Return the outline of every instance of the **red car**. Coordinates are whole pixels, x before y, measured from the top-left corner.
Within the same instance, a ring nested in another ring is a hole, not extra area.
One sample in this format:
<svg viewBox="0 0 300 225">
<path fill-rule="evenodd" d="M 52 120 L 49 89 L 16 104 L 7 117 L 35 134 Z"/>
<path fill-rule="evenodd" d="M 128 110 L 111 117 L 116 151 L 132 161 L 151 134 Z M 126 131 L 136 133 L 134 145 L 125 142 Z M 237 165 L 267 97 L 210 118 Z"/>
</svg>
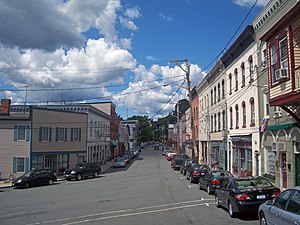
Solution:
<svg viewBox="0 0 300 225">
<path fill-rule="evenodd" d="M 173 157 L 177 154 L 173 152 L 171 152 L 166 155 L 166 159 L 169 161 L 172 161 Z"/>
</svg>

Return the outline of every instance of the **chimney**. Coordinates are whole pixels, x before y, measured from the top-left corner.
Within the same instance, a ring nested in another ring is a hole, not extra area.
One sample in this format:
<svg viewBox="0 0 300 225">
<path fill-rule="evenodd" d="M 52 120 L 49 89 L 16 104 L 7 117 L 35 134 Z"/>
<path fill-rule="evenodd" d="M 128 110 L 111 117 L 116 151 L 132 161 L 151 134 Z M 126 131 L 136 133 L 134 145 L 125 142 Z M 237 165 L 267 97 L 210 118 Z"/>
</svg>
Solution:
<svg viewBox="0 0 300 225">
<path fill-rule="evenodd" d="M 1 115 L 5 115 L 9 116 L 10 114 L 10 110 L 11 100 L 9 99 L 1 99 L 0 114 Z"/>
</svg>

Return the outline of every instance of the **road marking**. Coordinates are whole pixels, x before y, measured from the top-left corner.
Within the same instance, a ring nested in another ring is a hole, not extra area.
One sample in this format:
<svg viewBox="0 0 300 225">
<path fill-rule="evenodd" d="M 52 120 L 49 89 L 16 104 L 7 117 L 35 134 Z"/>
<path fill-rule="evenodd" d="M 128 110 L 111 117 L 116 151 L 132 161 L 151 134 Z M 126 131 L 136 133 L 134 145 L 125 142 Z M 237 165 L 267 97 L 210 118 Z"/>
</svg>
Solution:
<svg viewBox="0 0 300 225">
<path fill-rule="evenodd" d="M 129 213 L 129 212 L 133 211 L 144 210 L 150 210 L 149 213 L 160 212 L 160 210 L 165 211 L 175 209 L 183 208 L 187 208 L 200 205 L 199 206 L 207 204 L 215 204 L 213 203 L 202 203 L 202 201 L 214 201 L 214 199 L 204 199 L 202 197 L 200 201 L 200 199 L 196 200 L 192 200 L 183 202 L 177 202 L 159 205 L 149 206 L 137 208 L 132 208 L 113 211 L 94 213 L 95 214 L 90 214 L 74 217 L 65 218 L 53 220 L 45 221 L 41 221 L 29 224 L 26 225 L 48 224 L 60 222 L 66 222 L 72 220 L 80 220 L 85 219 L 89 217 L 103 216 L 105 215 L 122 213 L 126 213 L 128 214 L 122 214 L 125 215 L 129 216 L 132 214 L 132 216 L 135 215 L 145 214 L 149 211 L 146 211 L 146 213 L 141 212 L 137 213 Z M 102 217 L 107 219 L 112 218 L 122 217 L 122 215 L 119 216 L 117 215 L 113 216 L 100 217 L 99 221 Z M 151 210 L 149 209 L 161 208 L 165 208 L 163 207 L 171 207 L 170 208 Z M 78 222 L 74 222 L 72 223 L 71 222 L 66 224 L 75 224 Z M 175 206 L 174 208 L 170 206 Z M 180 205 L 178 206 L 175 205 Z"/>
<path fill-rule="evenodd" d="M 187 186 L 190 188 L 192 188 L 192 186 L 190 185 Z"/>
</svg>

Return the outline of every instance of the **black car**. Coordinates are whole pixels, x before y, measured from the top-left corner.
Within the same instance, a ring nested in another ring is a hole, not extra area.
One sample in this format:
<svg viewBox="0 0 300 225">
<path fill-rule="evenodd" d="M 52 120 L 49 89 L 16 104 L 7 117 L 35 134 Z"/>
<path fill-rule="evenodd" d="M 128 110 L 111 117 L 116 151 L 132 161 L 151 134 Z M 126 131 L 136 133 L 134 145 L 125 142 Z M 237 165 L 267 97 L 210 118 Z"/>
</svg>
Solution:
<svg viewBox="0 0 300 225">
<path fill-rule="evenodd" d="M 28 188 L 30 187 L 43 185 L 47 184 L 51 185 L 58 180 L 54 172 L 53 171 L 44 169 L 45 170 L 33 170 L 28 172 L 17 178 L 12 181 L 12 185 L 15 187 L 19 187 Z"/>
<path fill-rule="evenodd" d="M 171 168 L 173 168 L 175 170 L 180 170 L 180 166 L 183 164 L 184 160 L 189 158 L 189 156 L 185 154 L 180 154 L 182 155 L 175 155 L 172 160 L 171 163 Z"/>
<path fill-rule="evenodd" d="M 190 165 L 196 164 L 196 160 L 189 159 L 185 159 L 183 163 L 180 167 L 180 173 L 184 175 L 186 175 L 186 173 L 187 169 L 188 169 L 192 166 Z"/>
<path fill-rule="evenodd" d="M 207 165 L 193 164 L 192 165 L 188 170 L 187 168 L 186 177 L 189 181 L 190 179 L 190 183 L 194 183 L 192 182 L 198 183 L 200 177 L 205 175 L 210 169 Z"/>
<path fill-rule="evenodd" d="M 66 180 L 70 180 L 74 179 L 78 180 L 82 180 L 83 178 L 94 177 L 94 178 L 98 177 L 101 172 L 101 168 L 100 163 L 80 163 L 82 164 L 77 164 L 74 168 L 67 170 L 64 173 L 64 177 L 65 175 Z"/>
<path fill-rule="evenodd" d="M 277 196 L 280 192 L 280 189 L 275 186 L 266 179 L 262 177 L 258 176 L 259 177 L 233 177 L 229 179 L 224 181 L 221 188 L 217 189 L 215 193 L 215 203 L 217 207 L 221 206 L 227 209 L 231 217 L 235 217 L 238 213 L 243 212 L 249 212 L 257 213 L 260 205 L 268 200 L 270 200 Z"/>
<path fill-rule="evenodd" d="M 208 171 L 205 175 L 200 177 L 198 185 L 199 186 L 199 190 L 202 189 L 206 190 L 208 194 L 212 194 L 218 188 L 220 188 L 224 180 L 225 180 L 234 176 L 228 171 L 224 170 L 211 170 L 213 171 Z"/>
</svg>

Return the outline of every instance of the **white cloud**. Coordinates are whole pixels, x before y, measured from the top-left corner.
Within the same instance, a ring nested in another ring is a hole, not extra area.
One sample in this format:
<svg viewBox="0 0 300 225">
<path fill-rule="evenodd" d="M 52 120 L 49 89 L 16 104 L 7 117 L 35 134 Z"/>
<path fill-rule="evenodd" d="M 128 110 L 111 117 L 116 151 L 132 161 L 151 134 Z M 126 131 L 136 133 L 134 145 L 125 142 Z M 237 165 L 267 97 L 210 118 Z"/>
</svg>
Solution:
<svg viewBox="0 0 300 225">
<path fill-rule="evenodd" d="M 233 0 L 233 2 L 237 5 L 241 6 L 252 7 L 256 1 L 257 0 Z M 270 1 L 268 0 L 258 0 L 256 4 L 258 6 L 264 6 Z"/>
<path fill-rule="evenodd" d="M 121 24 L 128 29 L 132 30 L 136 30 L 139 28 L 133 23 L 135 22 L 131 21 L 128 19 L 120 16 L 119 19 Z"/>
<path fill-rule="evenodd" d="M 159 16 L 165 20 L 165 21 L 169 22 L 173 22 L 173 20 L 174 20 L 172 15 L 166 15 L 161 12 L 159 12 Z"/>
<path fill-rule="evenodd" d="M 136 7 L 128 8 L 126 9 L 124 13 L 124 15 L 130 18 L 131 19 L 133 19 L 141 17 L 143 15 L 141 15 L 139 7 L 135 6 Z"/>
</svg>

